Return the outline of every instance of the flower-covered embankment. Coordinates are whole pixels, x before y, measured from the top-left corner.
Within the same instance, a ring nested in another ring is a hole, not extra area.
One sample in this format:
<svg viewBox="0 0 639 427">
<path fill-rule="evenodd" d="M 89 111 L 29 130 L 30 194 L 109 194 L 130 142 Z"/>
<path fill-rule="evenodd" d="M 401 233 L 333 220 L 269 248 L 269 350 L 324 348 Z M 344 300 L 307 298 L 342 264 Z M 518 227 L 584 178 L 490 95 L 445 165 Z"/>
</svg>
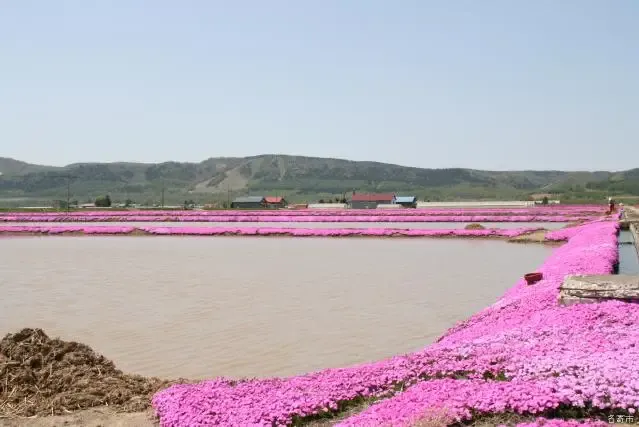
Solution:
<svg viewBox="0 0 639 427">
<path fill-rule="evenodd" d="M 301 237 L 478 237 L 496 237 L 514 237 L 533 232 L 539 228 L 495 229 L 470 230 L 460 229 L 430 229 L 364 228 L 339 228 L 331 229 L 309 228 L 287 228 L 267 227 L 263 228 L 251 227 L 160 227 L 156 226 L 144 227 L 120 226 L 86 226 L 66 225 L 62 226 L 52 225 L 39 226 L 17 225 L 0 225 L 0 234 L 34 234 L 57 235 L 65 234 L 110 235 L 128 235 L 132 233 L 153 235 L 176 236 L 278 236 Z"/>
<path fill-rule="evenodd" d="M 47 222 L 55 223 L 60 222 L 83 223 L 100 222 L 212 222 L 241 223 L 245 222 L 284 223 L 297 222 L 316 223 L 320 222 L 325 223 L 357 222 L 368 223 L 393 223 L 464 222 L 474 223 L 479 222 L 573 222 L 584 221 L 594 218 L 590 216 L 558 215 L 453 215 L 369 215 L 287 215 L 223 215 L 213 216 L 145 215 L 136 216 L 130 215 L 122 216 L 101 214 L 103 215 L 80 216 L 76 215 L 69 216 L 63 215 L 48 215 L 44 216 L 36 215 L 1 218 L 0 222 L 9 223 Z"/>
<path fill-rule="evenodd" d="M 583 227 L 564 245 L 556 249 L 539 270 L 545 278 L 531 287 L 522 279 L 496 303 L 451 329 L 436 343 L 421 351 L 377 362 L 280 379 L 244 380 L 232 386 L 214 382 L 174 386 L 157 393 L 152 401 L 162 426 L 203 425 L 235 426 L 240 425 L 284 425 L 325 414 L 335 413 L 362 399 L 385 398 L 362 412 L 342 421 L 341 426 L 408 426 L 433 414 L 445 413 L 448 421 L 453 422 L 504 412 L 551 416 L 562 415 L 567 408 L 584 417 L 613 411 L 632 412 L 631 408 L 639 406 L 639 373 L 635 368 L 639 353 L 639 310 L 636 305 L 614 302 L 563 307 L 557 304 L 558 289 L 565 276 L 571 274 L 609 274 L 618 258 L 616 240 L 618 225 L 617 221 L 600 221 Z"/>
<path fill-rule="evenodd" d="M 45 226 L 13 225 L 0 225 L 0 234 L 43 234 L 50 235 L 73 234 L 100 235 L 125 235 L 133 233 L 138 228 L 131 226 L 95 226 L 73 225 L 55 226 L 57 225 Z"/>
<path fill-rule="evenodd" d="M 220 210 L 173 210 L 145 209 L 130 210 L 102 209 L 93 211 L 84 209 L 78 211 L 64 212 L 0 212 L 0 218 L 13 218 L 35 216 L 42 216 L 87 217 L 109 215 L 121 217 L 128 216 L 208 216 L 249 215 L 247 216 L 288 215 L 312 216 L 333 215 L 351 216 L 374 215 L 378 216 L 409 215 L 425 216 L 438 215 L 454 216 L 467 215 L 589 215 L 602 215 L 608 210 L 608 205 L 556 205 L 554 206 L 542 206 L 519 208 L 498 207 L 492 208 L 425 208 L 409 209 L 405 208 L 391 209 L 293 209 L 271 209 L 249 210 L 228 209 Z"/>
<path fill-rule="evenodd" d="M 510 208 L 440 209 L 337 209 L 271 210 L 140 210 L 123 211 L 113 210 L 62 212 L 0 212 L 0 222 L 144 222 L 174 221 L 193 222 L 253 222 L 257 221 L 288 222 L 352 222 L 356 221 L 381 222 L 449 222 L 450 218 L 431 219 L 434 217 L 447 217 L 464 218 L 455 221 L 463 222 L 468 221 L 472 222 L 478 218 L 489 218 L 481 221 L 543 221 L 550 222 L 578 220 L 603 215 L 606 208 L 599 206 L 557 206 L 555 207 Z M 395 219 L 382 219 L 391 217 Z"/>
<path fill-rule="evenodd" d="M 599 420 L 574 420 L 552 419 L 539 418 L 532 422 L 520 423 L 516 424 L 516 427 L 580 427 L 578 426 L 587 427 L 604 427 L 610 424 Z M 626 421 L 626 416 L 620 419 L 619 423 L 622 423 Z M 634 420 L 634 417 L 628 417 L 628 421 Z M 616 421 L 615 416 L 612 421 Z M 504 427 L 504 425 L 500 425 L 499 427 Z"/>
</svg>

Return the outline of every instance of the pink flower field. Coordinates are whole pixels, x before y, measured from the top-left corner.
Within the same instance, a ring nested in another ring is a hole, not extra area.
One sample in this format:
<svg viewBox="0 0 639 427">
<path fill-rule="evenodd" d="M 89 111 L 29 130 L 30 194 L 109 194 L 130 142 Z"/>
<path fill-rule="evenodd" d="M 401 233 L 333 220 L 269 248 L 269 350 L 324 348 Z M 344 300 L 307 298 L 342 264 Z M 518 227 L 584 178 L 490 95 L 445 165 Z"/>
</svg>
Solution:
<svg viewBox="0 0 639 427">
<path fill-rule="evenodd" d="M 500 209 L 356 209 L 326 210 L 322 209 L 286 210 L 255 210 L 251 211 L 233 210 L 206 210 L 202 211 L 186 210 L 182 211 L 168 210 L 163 211 L 153 210 L 119 211 L 112 210 L 104 211 L 79 211 L 66 213 L 54 212 L 33 213 L 25 212 L 16 212 L 0 213 L 0 222 L 162 222 L 166 221 L 181 222 L 393 222 L 570 222 L 590 219 L 605 214 L 606 207 L 599 206 L 560 206 L 558 207 L 544 207 Z"/>
<path fill-rule="evenodd" d="M 614 301 L 595 304 L 581 304 L 564 307 L 557 304 L 558 288 L 567 274 L 609 274 L 618 258 L 617 240 L 618 222 L 613 220 L 593 222 L 574 228 L 564 236 L 569 241 L 556 249 L 538 270 L 544 274 L 543 280 L 529 287 L 522 278 L 496 303 L 450 329 L 435 343 L 419 351 L 376 362 L 326 370 L 285 378 L 229 380 L 220 378 L 193 384 L 176 385 L 158 392 L 152 400 L 162 427 L 192 425 L 245 426 L 291 425 L 320 417 L 331 416 L 363 401 L 376 402 L 361 411 L 338 422 L 338 426 L 410 426 L 417 423 L 444 419 L 444 423 L 455 423 L 502 413 L 515 413 L 540 418 L 521 426 L 575 426 L 579 422 L 559 419 L 563 417 L 590 419 L 583 424 L 599 426 L 610 415 L 632 415 L 639 406 L 639 372 L 636 368 L 639 357 L 639 309 L 637 305 Z"/>
<path fill-rule="evenodd" d="M 538 418 L 534 422 L 520 423 L 515 426 L 518 427 L 576 427 L 580 426 L 601 427 L 608 425 L 609 423 L 598 420 L 582 420 L 584 421 L 568 420 L 553 419 Z M 620 423 L 626 422 L 626 417 L 620 416 L 622 417 Z M 634 420 L 634 417 L 630 416 L 627 421 Z M 614 422 L 617 418 L 613 417 L 612 419 Z"/>
<path fill-rule="evenodd" d="M 18 225 L 0 225 L 0 234 L 42 234 L 49 235 L 72 234 L 99 235 L 128 235 L 136 232 L 149 235 L 190 236 L 279 236 L 302 237 L 514 237 L 534 231 L 538 228 L 494 229 L 473 230 L 457 229 L 408 229 L 386 228 L 328 228 L 324 229 L 316 228 L 287 228 L 267 227 L 263 228 L 251 227 L 160 227 L 156 226 L 144 227 L 118 226 L 52 225 L 40 226 Z"/>
<path fill-rule="evenodd" d="M 577 216 L 573 215 L 432 215 L 425 216 L 415 215 L 309 215 L 285 215 L 286 211 L 278 215 L 217 215 L 213 216 L 195 215 L 180 216 L 176 215 L 128 215 L 120 216 L 109 214 L 83 216 L 79 215 L 35 215 L 7 216 L 0 218 L 0 222 L 9 223 L 50 222 L 80 222 L 84 223 L 97 222 L 227 222 L 231 223 L 254 222 L 276 223 L 307 222 L 311 223 L 316 222 L 364 222 L 378 223 L 391 222 L 395 223 L 408 222 L 543 222 L 573 222 L 589 220 L 596 217 L 584 215 Z"/>
<path fill-rule="evenodd" d="M 19 221 L 41 222 L 49 220 L 63 222 L 67 222 L 75 218 L 82 221 L 90 221 L 94 218 L 101 218 L 94 221 L 104 221 L 104 218 L 115 218 L 119 221 L 127 217 L 136 217 L 135 221 L 141 221 L 140 217 L 173 218 L 202 217 L 230 217 L 247 216 L 251 217 L 284 216 L 292 217 L 297 216 L 305 217 L 312 216 L 340 216 L 355 217 L 418 216 L 422 217 L 437 216 L 464 216 L 468 217 L 479 216 L 526 216 L 530 217 L 545 216 L 570 216 L 570 217 L 603 215 L 607 211 L 607 206 L 597 205 L 561 205 L 557 206 L 522 208 L 475 208 L 453 209 L 334 209 L 268 210 L 122 210 L 76 211 L 67 213 L 53 212 L 41 212 L 37 213 L 23 212 L 8 212 L 0 213 L 0 221 L 10 222 Z M 191 221 L 202 221 L 207 219 L 198 218 Z"/>
</svg>

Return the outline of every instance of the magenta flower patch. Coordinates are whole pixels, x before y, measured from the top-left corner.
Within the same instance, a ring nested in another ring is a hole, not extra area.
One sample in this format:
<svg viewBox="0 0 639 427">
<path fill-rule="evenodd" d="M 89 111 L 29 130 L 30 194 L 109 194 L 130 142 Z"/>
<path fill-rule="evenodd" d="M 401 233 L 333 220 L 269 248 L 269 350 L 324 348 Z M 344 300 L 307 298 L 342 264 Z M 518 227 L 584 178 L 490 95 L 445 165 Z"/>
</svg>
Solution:
<svg viewBox="0 0 639 427">
<path fill-rule="evenodd" d="M 420 351 L 377 362 L 283 378 L 246 380 L 236 384 L 220 381 L 174 386 L 156 393 L 152 402 L 163 426 L 206 425 L 232 426 L 287 425 L 298 419 L 337 411 L 348 402 L 363 398 L 384 398 L 364 411 L 342 421 L 341 426 L 407 426 L 431 416 L 444 417 L 449 423 L 483 415 L 509 411 L 524 414 L 543 414 L 549 410 L 567 406 L 622 410 L 631 413 L 639 404 L 639 374 L 636 368 L 639 352 L 639 309 L 633 304 L 611 302 L 563 307 L 557 304 L 558 289 L 564 277 L 570 274 L 610 274 L 617 257 L 616 235 L 619 225 L 614 221 L 597 221 L 578 228 L 567 243 L 556 249 L 540 268 L 545 278 L 534 286 L 527 286 L 523 278 L 496 303 L 449 330 L 434 344 Z M 571 426 L 577 422 L 539 419 L 534 425 Z M 597 420 L 589 425 L 601 425 Z"/>
<path fill-rule="evenodd" d="M 278 215 L 257 213 L 253 215 L 239 214 L 218 215 L 212 216 L 178 215 L 174 213 L 147 215 L 118 215 L 114 213 L 95 215 L 70 215 L 60 214 L 50 215 L 46 214 L 22 216 L 0 216 L 0 222 L 227 222 L 231 223 L 254 222 L 276 223 L 295 222 L 336 222 L 371 222 L 379 223 L 390 222 L 394 223 L 413 222 L 466 222 L 470 223 L 477 222 L 569 222 L 589 220 L 593 217 L 589 215 L 471 215 L 466 214 L 448 215 L 386 215 L 381 212 L 358 215 L 290 215 L 286 211 Z"/>
<path fill-rule="evenodd" d="M 494 208 L 458 209 L 338 209 L 266 210 L 251 211 L 231 210 L 177 211 L 173 210 L 101 211 L 79 211 L 66 213 L 52 212 L 39 213 L 21 212 L 0 213 L 0 222 L 161 222 L 165 221 L 186 222 L 568 222 L 584 220 L 605 214 L 606 207 L 592 205 L 562 206 L 500 209 Z"/>
<path fill-rule="evenodd" d="M 0 225 L 0 233 L 56 234 L 71 233 L 98 235 L 106 235 L 129 234 L 135 231 L 140 231 L 154 235 L 195 236 L 216 236 L 225 235 L 248 236 L 279 236 L 302 237 L 441 237 L 514 237 L 537 230 L 537 228 L 495 229 L 472 230 L 458 229 L 412 229 L 378 228 L 367 229 L 361 228 L 289 228 L 267 227 L 262 228 L 250 227 L 172 227 L 150 226 L 145 227 L 119 226 L 53 225 L 40 226 L 16 225 Z"/>
</svg>

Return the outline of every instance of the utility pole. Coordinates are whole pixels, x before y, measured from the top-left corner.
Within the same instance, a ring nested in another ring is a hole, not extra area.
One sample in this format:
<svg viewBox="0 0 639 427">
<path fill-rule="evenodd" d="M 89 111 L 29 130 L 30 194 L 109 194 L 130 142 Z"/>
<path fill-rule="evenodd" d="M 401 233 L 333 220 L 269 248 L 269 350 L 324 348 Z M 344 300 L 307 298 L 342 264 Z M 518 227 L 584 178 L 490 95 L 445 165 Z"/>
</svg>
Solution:
<svg viewBox="0 0 639 427">
<path fill-rule="evenodd" d="M 70 178 L 71 177 L 67 176 L 67 201 L 66 205 L 67 209 L 67 213 L 69 213 L 70 209 Z"/>
<path fill-rule="evenodd" d="M 67 182 L 66 189 L 66 208 L 67 214 L 70 210 L 70 187 L 71 179 L 76 177 L 70 174 L 64 174 L 62 175 L 57 175 L 61 178 L 66 178 Z"/>
<path fill-rule="evenodd" d="M 161 207 L 164 208 L 165 200 L 165 185 L 164 181 L 162 181 L 162 185 L 161 202 Z"/>
<path fill-rule="evenodd" d="M 230 184 L 227 184 L 227 203 L 226 208 L 230 208 Z"/>
</svg>

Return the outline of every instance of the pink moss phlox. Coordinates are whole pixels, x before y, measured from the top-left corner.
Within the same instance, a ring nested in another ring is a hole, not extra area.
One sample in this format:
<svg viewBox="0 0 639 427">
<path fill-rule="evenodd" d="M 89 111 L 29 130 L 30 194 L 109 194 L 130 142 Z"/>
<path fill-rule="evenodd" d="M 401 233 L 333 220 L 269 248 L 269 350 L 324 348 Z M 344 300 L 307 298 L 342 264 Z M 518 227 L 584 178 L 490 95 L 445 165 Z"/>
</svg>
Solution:
<svg viewBox="0 0 639 427">
<path fill-rule="evenodd" d="M 69 225 L 33 226 L 23 225 L 0 225 L 0 233 L 9 233 L 42 234 L 54 234 L 75 233 L 91 235 L 112 235 L 129 234 L 136 230 L 136 228 L 132 226 L 97 226 Z"/>
<path fill-rule="evenodd" d="M 333 237 L 366 236 L 391 237 L 389 236 L 422 237 L 457 236 L 462 237 L 512 237 L 537 230 L 534 228 L 470 230 L 458 229 L 408 229 L 386 228 L 338 228 L 334 229 L 308 228 L 285 228 L 269 227 L 265 228 L 249 227 L 244 228 L 238 227 L 140 227 L 139 229 L 152 234 L 173 235 L 255 235 L 266 236 L 271 235 L 301 237 Z"/>
<path fill-rule="evenodd" d="M 227 235 L 254 236 L 329 237 L 344 237 L 355 236 L 378 237 L 443 237 L 447 236 L 468 237 L 514 237 L 537 230 L 537 228 L 495 229 L 472 230 L 458 229 L 408 229 L 386 228 L 337 228 L 333 229 L 311 228 L 289 228 L 267 227 L 263 228 L 251 227 L 176 227 L 144 226 L 140 227 L 122 226 L 50 225 L 42 226 L 0 225 L 0 233 L 36 233 L 49 234 L 78 233 L 98 235 L 103 234 L 129 234 L 136 230 L 155 235 L 208 236 Z"/>
<path fill-rule="evenodd" d="M 603 421 L 587 419 L 585 420 L 574 420 L 552 419 L 543 418 L 539 417 L 533 422 L 518 423 L 515 427 L 577 427 L 581 426 L 592 427 L 604 427 L 610 424 Z"/>
<path fill-rule="evenodd" d="M 601 222 L 606 222 L 610 221 L 610 218 L 603 217 L 601 218 L 590 220 L 582 224 L 571 227 L 554 230 L 548 232 L 545 236 L 546 240 L 553 241 L 562 241 L 567 240 L 583 231 L 583 230 L 591 225 L 591 224 Z"/>
<path fill-rule="evenodd" d="M 639 407 L 639 377 L 633 370 L 631 361 L 639 357 L 639 333 L 629 327 L 639 321 L 639 311 L 635 305 L 618 302 L 560 307 L 556 303 L 559 285 L 566 274 L 584 273 L 601 274 L 609 273 L 617 260 L 616 241 L 617 223 L 599 222 L 585 227 L 565 245 L 555 250 L 553 254 L 539 270 L 544 273 L 544 280 L 530 287 L 522 280 L 497 303 L 450 330 L 439 341 L 424 352 L 439 346 L 456 350 L 460 358 L 476 364 L 476 369 L 493 368 L 511 381 L 495 381 L 476 387 L 472 395 L 459 406 L 453 408 L 453 414 L 464 419 L 467 410 L 478 412 L 516 412 L 537 413 L 563 405 L 582 407 L 588 404 L 601 409 Z M 347 421 L 343 425 L 374 425 L 367 423 L 387 418 L 394 425 L 404 425 L 424 411 L 438 408 L 437 396 L 445 392 L 439 389 L 434 396 L 429 395 L 428 382 L 412 388 L 404 394 L 376 405 Z M 490 386 L 510 387 L 514 383 L 526 402 L 546 402 L 524 411 L 506 389 L 490 395 Z M 394 399 L 409 399 L 413 404 L 414 411 L 404 408 L 401 419 L 394 415 L 402 405 Z M 451 387 L 450 393 L 456 394 L 459 380 L 439 384 L 443 387 Z M 476 398 L 487 392 L 493 405 L 486 409 L 483 401 Z"/>
<path fill-rule="evenodd" d="M 425 413 L 438 413 L 443 409 L 455 419 L 467 419 L 473 411 L 480 413 L 511 411 L 526 413 L 540 413 L 560 405 L 584 406 L 588 404 L 601 409 L 639 407 L 639 377 L 634 367 L 638 357 L 639 333 L 634 326 L 639 322 L 637 306 L 619 302 L 563 307 L 557 305 L 558 287 L 566 274 L 608 274 L 617 260 L 616 242 L 617 222 L 601 221 L 584 226 L 564 245 L 556 249 L 540 268 L 545 279 L 530 287 L 522 279 L 496 303 L 448 331 L 438 342 L 420 351 L 386 360 L 338 369 L 331 369 L 290 378 L 245 381 L 235 386 L 214 384 L 177 385 L 155 394 L 153 402 L 163 426 L 198 425 L 282 425 L 291 423 L 294 419 L 334 411 L 344 402 L 357 398 L 382 396 L 392 392 L 398 383 L 408 386 L 406 391 L 372 406 L 361 413 L 343 421 L 343 425 L 403 425 L 423 417 Z M 435 379 L 419 382 L 420 378 L 460 377 L 467 379 Z"/>
<path fill-rule="evenodd" d="M 291 210 L 167 210 L 141 210 L 119 211 L 115 210 L 87 211 L 78 211 L 66 213 L 54 212 L 8 212 L 0 213 L 0 222 L 42 222 L 53 221 L 57 222 L 120 221 L 209 221 L 216 222 L 225 217 L 276 217 L 280 216 L 291 217 L 351 217 L 345 221 L 351 222 L 354 217 L 373 217 L 414 216 L 419 217 L 442 216 L 465 217 L 490 216 L 521 216 L 526 217 L 549 216 L 588 217 L 595 215 L 602 215 L 607 207 L 594 205 L 578 205 L 572 206 L 560 205 L 558 206 L 542 206 L 522 208 L 473 208 L 453 209 L 447 208 L 431 209 L 313 209 Z"/>
<path fill-rule="evenodd" d="M 435 420 L 441 421 L 441 413 L 446 414 L 448 423 L 452 423 L 466 421 L 478 416 L 503 413 L 538 414 L 557 407 L 561 404 L 571 405 L 571 400 L 564 390 L 558 389 L 552 381 L 498 381 L 441 379 L 422 382 L 397 395 L 391 399 L 387 399 L 373 405 L 366 410 L 337 424 L 336 427 L 375 426 L 410 426 L 419 421 L 428 421 L 430 416 L 434 416 Z"/>
<path fill-rule="evenodd" d="M 291 222 L 306 222 L 310 223 L 319 222 L 374 222 L 379 223 L 390 222 L 394 223 L 411 222 L 423 223 L 428 222 L 565 222 L 585 221 L 593 216 L 583 215 L 470 215 L 461 212 L 453 215 L 385 215 L 385 212 L 373 212 L 357 215 L 292 215 L 288 212 L 282 210 L 280 215 L 257 213 L 253 215 L 239 214 L 217 215 L 205 215 L 197 216 L 172 213 L 164 215 L 119 215 L 114 213 L 97 215 L 47 214 L 16 216 L 0 216 L 0 222 L 227 222 L 231 223 L 254 222 L 274 223 Z"/>
</svg>

